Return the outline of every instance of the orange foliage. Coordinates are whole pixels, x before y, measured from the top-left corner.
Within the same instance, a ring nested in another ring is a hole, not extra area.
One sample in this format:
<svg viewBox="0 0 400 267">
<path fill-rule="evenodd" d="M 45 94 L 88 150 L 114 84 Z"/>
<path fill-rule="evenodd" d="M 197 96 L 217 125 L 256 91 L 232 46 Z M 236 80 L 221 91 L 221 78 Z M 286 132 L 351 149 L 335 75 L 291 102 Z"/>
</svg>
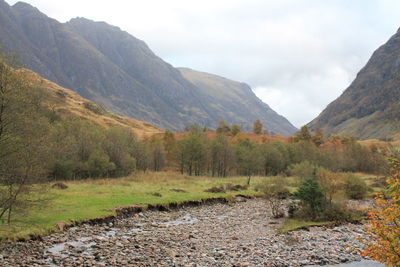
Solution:
<svg viewBox="0 0 400 267">
<path fill-rule="evenodd" d="M 369 256 L 371 259 L 379 261 L 388 265 L 389 266 L 400 266 L 400 159 L 391 159 L 393 176 L 387 180 L 388 184 L 388 199 L 385 199 L 382 193 L 378 194 L 376 198 L 376 208 L 368 214 L 370 221 L 366 229 L 369 236 L 369 240 L 363 252 L 363 256 Z"/>
</svg>

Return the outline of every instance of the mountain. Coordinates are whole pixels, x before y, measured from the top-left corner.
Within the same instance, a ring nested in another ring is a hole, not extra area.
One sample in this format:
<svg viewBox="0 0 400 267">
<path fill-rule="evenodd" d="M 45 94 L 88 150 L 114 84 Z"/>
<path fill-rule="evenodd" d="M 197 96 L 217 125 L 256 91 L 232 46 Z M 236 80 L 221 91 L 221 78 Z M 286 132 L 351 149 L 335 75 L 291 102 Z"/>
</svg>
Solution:
<svg viewBox="0 0 400 267">
<path fill-rule="evenodd" d="M 25 83 L 29 84 L 31 89 L 38 88 L 42 89 L 45 93 L 42 97 L 43 101 L 50 111 L 63 119 L 72 118 L 78 118 L 89 121 L 94 124 L 105 129 L 113 127 L 120 127 L 129 129 L 141 138 L 152 136 L 156 134 L 161 134 L 163 131 L 146 122 L 140 121 L 130 118 L 114 114 L 91 101 L 85 99 L 73 91 L 62 87 L 48 80 L 43 78 L 38 74 L 26 69 L 20 69 L 18 70 L 21 74 Z"/>
<path fill-rule="evenodd" d="M 181 130 L 189 124 L 196 123 L 213 128 L 218 120 L 224 119 L 229 123 L 242 123 L 242 119 L 236 121 L 236 117 L 245 118 L 249 124 L 258 119 L 275 128 L 268 129 L 287 136 L 297 130 L 285 119 L 273 112 L 268 106 L 264 104 L 265 111 L 252 112 L 253 106 L 245 104 L 259 101 L 255 95 L 248 92 L 249 88 L 244 86 L 241 95 L 247 97 L 240 102 L 245 106 L 238 107 L 226 106 L 227 101 L 216 106 L 214 97 L 184 77 L 181 72 L 154 54 L 144 42 L 115 27 L 103 22 L 96 22 L 82 18 L 76 18 L 64 24 L 48 17 L 37 9 L 25 3 L 19 2 L 12 6 L 0 0 L 0 45 L 7 51 L 14 51 L 19 55 L 24 67 L 28 68 L 63 87 L 72 89 L 82 96 L 95 102 L 116 113 L 146 121 L 159 127 L 174 130 Z M 256 114 L 264 117 L 247 116 L 247 114 Z"/>
<path fill-rule="evenodd" d="M 328 133 L 333 133 L 356 136 L 361 139 L 382 138 L 393 137 L 395 134 L 400 133 L 400 29 L 386 43 L 376 50 L 364 68 L 358 73 L 356 78 L 340 97 L 328 105 L 326 109 L 315 119 L 308 124 L 312 130 L 318 125 Z"/>
<path fill-rule="evenodd" d="M 279 115 L 257 97 L 247 84 L 234 81 L 215 75 L 197 71 L 186 68 L 179 68 L 182 75 L 191 82 L 205 94 L 209 97 L 209 104 L 213 106 L 218 114 L 225 114 L 225 116 L 220 118 L 230 122 L 235 122 L 243 126 L 252 126 L 252 122 L 258 118 L 262 118 L 261 121 L 263 125 L 263 128 L 268 130 L 281 129 L 280 132 L 286 135 L 289 135 L 298 130 L 290 124 L 287 119 Z"/>
</svg>

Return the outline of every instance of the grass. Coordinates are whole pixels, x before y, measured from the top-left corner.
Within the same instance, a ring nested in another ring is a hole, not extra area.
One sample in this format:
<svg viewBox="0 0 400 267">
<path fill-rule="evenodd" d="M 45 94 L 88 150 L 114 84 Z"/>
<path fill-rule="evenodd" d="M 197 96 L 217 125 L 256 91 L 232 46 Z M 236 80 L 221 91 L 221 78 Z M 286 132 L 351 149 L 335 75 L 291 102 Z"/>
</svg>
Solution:
<svg viewBox="0 0 400 267">
<path fill-rule="evenodd" d="M 278 232 L 282 233 L 286 233 L 291 231 L 303 228 L 314 226 L 319 226 L 328 225 L 332 224 L 332 222 L 326 221 L 319 222 L 307 221 L 303 221 L 296 219 L 292 218 L 288 218 L 290 219 L 287 219 L 283 225 L 283 226 L 278 229 Z"/>
<path fill-rule="evenodd" d="M 68 222 L 72 220 L 82 221 L 86 219 L 102 217 L 107 215 L 114 214 L 113 208 L 132 205 L 162 204 L 215 197 L 225 197 L 230 198 L 237 194 L 252 195 L 258 194 L 253 188 L 242 191 L 228 191 L 224 193 L 209 193 L 203 191 L 211 187 L 224 185 L 228 183 L 244 185 L 248 179 L 244 177 L 214 178 L 208 177 L 191 177 L 169 172 L 138 174 L 133 176 L 115 179 L 102 179 L 64 182 L 69 188 L 64 190 L 52 189 L 39 197 L 48 199 L 44 205 L 33 207 L 28 214 L 16 215 L 11 227 L 6 224 L 0 224 L 0 240 L 13 240 L 27 237 L 31 234 L 40 235 L 47 234 L 55 230 L 55 223 L 62 221 Z M 263 178 L 255 177 L 251 179 L 254 185 L 261 182 Z M 186 192 L 175 192 L 170 189 L 180 189 Z"/>
</svg>

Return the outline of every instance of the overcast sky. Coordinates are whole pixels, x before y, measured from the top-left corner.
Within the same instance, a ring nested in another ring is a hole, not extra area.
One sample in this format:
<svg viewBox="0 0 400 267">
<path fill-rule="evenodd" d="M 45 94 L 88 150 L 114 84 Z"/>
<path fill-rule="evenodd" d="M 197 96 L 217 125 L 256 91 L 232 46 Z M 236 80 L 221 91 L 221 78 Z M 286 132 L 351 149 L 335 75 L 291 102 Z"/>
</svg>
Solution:
<svg viewBox="0 0 400 267">
<path fill-rule="evenodd" d="M 297 127 L 305 124 L 314 118 L 350 84 L 359 70 L 364 66 L 374 50 L 387 41 L 400 27 L 400 1 L 396 0 L 206 0 L 199 1 L 185 0 L 56 0 L 25 0 L 38 9 L 63 23 L 74 17 L 83 17 L 98 21 L 105 21 L 120 28 L 145 41 L 156 54 L 176 67 L 187 67 L 212 73 L 249 84 L 257 95 L 277 112 L 286 117 Z M 10 5 L 19 1 L 6 0 Z"/>
</svg>

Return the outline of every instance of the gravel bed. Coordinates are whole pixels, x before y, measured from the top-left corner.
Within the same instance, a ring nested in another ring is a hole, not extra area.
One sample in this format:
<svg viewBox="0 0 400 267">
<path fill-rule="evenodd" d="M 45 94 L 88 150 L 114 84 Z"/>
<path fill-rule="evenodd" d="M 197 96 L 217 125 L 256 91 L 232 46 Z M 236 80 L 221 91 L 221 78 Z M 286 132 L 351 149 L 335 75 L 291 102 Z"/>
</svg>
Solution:
<svg viewBox="0 0 400 267">
<path fill-rule="evenodd" d="M 270 209 L 262 199 L 245 200 L 230 205 L 224 204 L 185 208 L 169 212 L 147 211 L 126 219 L 117 220 L 113 223 L 93 226 L 85 225 L 68 229 L 64 232 L 45 237 L 40 241 L 19 242 L 0 244 L 0 266 L 186 266 L 299 266 L 336 264 L 363 260 L 357 251 L 362 249 L 363 226 L 348 224 L 332 228 L 324 227 L 313 227 L 308 230 L 299 230 L 284 234 L 277 234 L 276 229 L 284 221 L 271 218 Z"/>
</svg>

